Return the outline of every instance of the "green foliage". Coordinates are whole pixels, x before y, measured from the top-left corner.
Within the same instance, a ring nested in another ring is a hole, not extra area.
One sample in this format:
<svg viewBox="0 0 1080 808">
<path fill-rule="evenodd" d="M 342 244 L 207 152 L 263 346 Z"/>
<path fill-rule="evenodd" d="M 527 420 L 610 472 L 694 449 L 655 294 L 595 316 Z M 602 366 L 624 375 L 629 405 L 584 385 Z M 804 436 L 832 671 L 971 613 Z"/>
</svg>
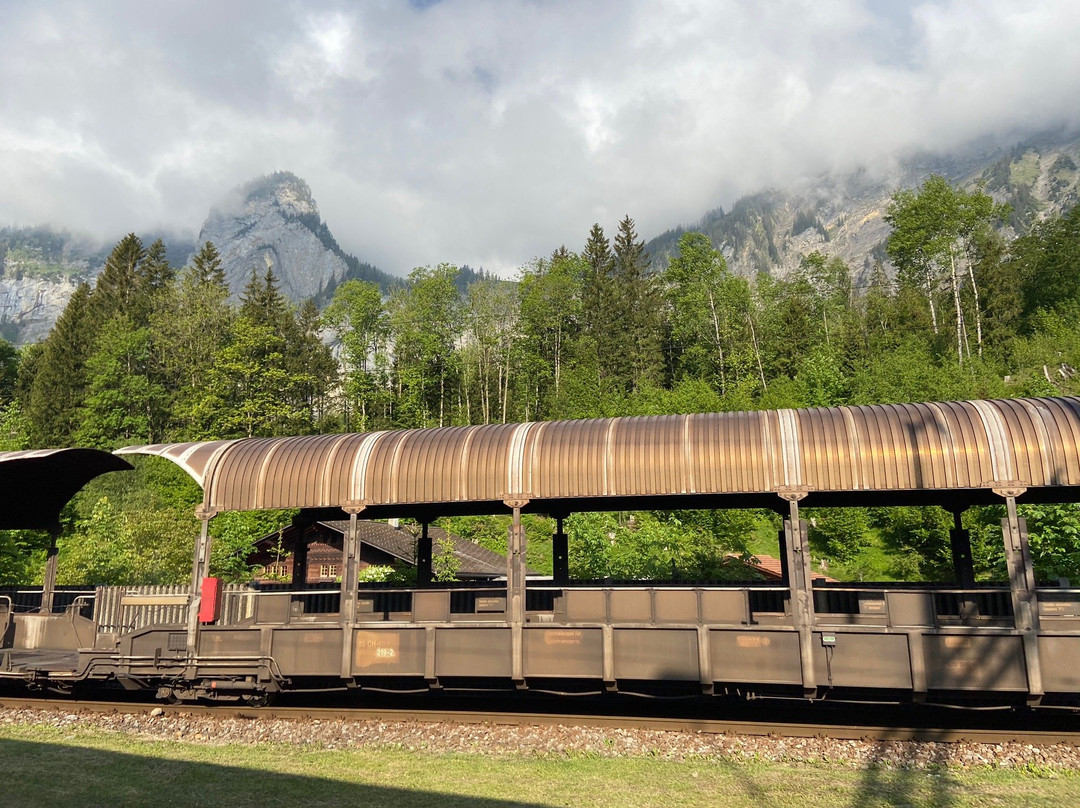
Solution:
<svg viewBox="0 0 1080 808">
<path fill-rule="evenodd" d="M 441 582 L 448 582 L 456 580 L 461 564 L 461 559 L 454 553 L 455 547 L 453 541 L 448 538 L 439 538 L 434 543 L 432 559 L 432 566 L 433 580 Z"/>
<path fill-rule="evenodd" d="M 1080 578 L 1080 506 L 1075 503 L 1023 506 L 1019 513 L 1026 521 L 1030 539 L 1032 560 L 1038 581 L 1052 581 L 1060 577 L 1068 579 L 1075 585 Z"/>
<path fill-rule="evenodd" d="M 888 255 L 896 264 L 901 281 L 921 289 L 925 295 L 934 334 L 939 332 L 939 301 L 944 289 L 952 305 L 952 317 L 955 333 L 954 349 L 960 365 L 972 355 L 969 321 L 973 324 L 978 356 L 983 352 L 982 314 L 978 281 L 974 272 L 979 246 L 993 241 L 987 235 L 994 220 L 1007 212 L 996 206 L 990 196 L 980 190 L 969 192 L 954 188 L 942 177 L 935 175 L 929 178 L 918 191 L 903 190 L 894 195 L 885 219 L 893 228 L 887 244 Z"/>
<path fill-rule="evenodd" d="M 1030 320 L 1039 310 L 1059 310 L 1073 308 L 1080 300 L 1080 274 L 1076 271 L 1080 263 L 1080 204 L 1064 216 L 1050 219 L 1036 226 L 1030 234 L 1017 240 L 1012 249 L 1012 258 L 1009 263 L 1011 271 L 1021 279 L 1024 314 Z"/>
<path fill-rule="evenodd" d="M 323 323 L 334 332 L 341 345 L 341 360 L 344 379 L 342 402 L 345 430 L 366 432 L 388 402 L 386 386 L 389 357 L 388 345 L 389 327 L 387 314 L 380 291 L 375 284 L 351 279 L 337 287 L 331 302 L 322 315 Z"/>
<path fill-rule="evenodd" d="M 566 520 L 566 529 L 569 537 L 571 577 L 582 579 L 646 579 L 699 581 L 724 579 L 743 580 L 751 576 L 736 556 L 747 555 L 746 541 L 756 527 L 757 517 L 747 512 L 717 511 L 704 513 L 693 512 L 577 513 Z"/>
<path fill-rule="evenodd" d="M 106 497 L 101 497 L 93 506 L 88 515 L 77 520 L 72 530 L 59 540 L 58 582 L 68 584 L 182 584 L 190 578 L 191 558 L 194 547 L 194 532 L 186 536 L 177 534 L 176 527 L 183 519 L 184 513 L 166 509 L 158 510 L 122 511 Z"/>
<path fill-rule="evenodd" d="M 75 433 L 76 442 L 80 445 L 109 448 L 124 444 L 157 442 L 165 436 L 168 396 L 161 379 L 155 372 L 150 331 L 146 328 L 135 328 L 127 315 L 121 314 L 105 323 L 97 338 L 95 352 L 86 360 L 86 370 L 89 380 L 84 401 L 79 413 L 81 422 Z"/>
<path fill-rule="evenodd" d="M 822 509 L 807 509 L 802 515 L 809 523 L 809 538 L 813 550 L 817 553 L 842 562 L 850 562 L 869 546 L 870 518 L 865 508 L 824 508 Z"/>
<path fill-rule="evenodd" d="M 14 451 L 29 448 L 29 424 L 18 401 L 10 401 L 0 406 L 0 451 Z"/>
<path fill-rule="evenodd" d="M 248 559 L 254 551 L 254 545 L 257 540 L 288 525 L 298 512 L 294 510 L 269 510 L 261 511 L 226 512 L 215 517 L 210 523 L 210 534 L 212 538 L 212 546 L 210 570 L 212 575 L 220 577 L 229 582 L 250 580 L 252 569 Z"/>
<path fill-rule="evenodd" d="M 15 531 L 0 531 L 0 586 L 28 584 L 41 576 L 45 553 L 51 542 L 51 538 L 46 532 L 36 531 L 19 530 Z"/>
<path fill-rule="evenodd" d="M 89 308 L 90 288 L 82 283 L 73 295 L 51 332 L 35 362 L 33 380 L 28 382 L 29 391 L 26 410 L 32 444 L 38 447 L 67 446 L 78 427 L 80 410 L 88 381 L 85 365 L 94 341 Z"/>
<path fill-rule="evenodd" d="M 729 272 L 720 249 L 767 245 L 750 257 L 768 270 L 779 226 L 764 199 L 746 200 L 707 233 L 680 232 L 667 270 L 653 274 L 631 217 L 619 222 L 613 241 L 595 224 L 579 253 L 562 248 L 522 269 L 517 285 L 446 264 L 418 269 L 386 299 L 373 284 L 350 280 L 324 292 L 333 299 L 321 317 L 310 303 L 297 308 L 282 297 L 273 274 L 253 275 L 238 307 L 231 305 L 218 250 L 207 242 L 177 277 L 160 241 L 146 247 L 132 234 L 116 243 L 94 290 L 81 286 L 45 342 L 18 352 L 0 341 L 0 446 L 8 449 L 82 444 L 109 448 L 129 443 L 521 421 L 1032 395 L 1080 394 L 1079 208 L 1049 220 L 1008 245 L 990 227 L 1003 214 L 980 189 L 957 189 L 937 176 L 918 189 L 897 194 L 888 212 L 893 234 L 860 277 L 841 261 L 813 251 L 788 277 L 740 277 Z M 183 580 L 187 568 L 171 567 L 172 547 L 189 546 L 199 527 L 191 514 L 200 493 L 185 475 L 169 479 L 140 465 L 133 485 L 112 474 L 88 486 L 64 516 L 63 567 L 70 579 L 120 575 L 118 562 L 144 581 L 153 562 Z M 757 515 L 710 526 L 678 512 L 575 516 L 567 523 L 574 537 L 576 573 L 590 577 L 727 575 L 724 553 L 742 553 L 750 536 L 776 530 Z M 813 513 L 812 546 L 845 575 L 949 579 L 948 515 L 941 511 L 882 510 Z M 1038 506 L 1029 518 L 1039 576 L 1069 575 L 1080 563 L 1072 532 L 1080 519 L 1073 507 Z M 1004 575 L 998 511 L 976 507 L 965 514 L 980 579 Z M 231 578 L 245 577 L 245 547 L 267 524 L 213 520 L 223 537 L 213 564 Z M 0 544 L 0 578 L 26 580 L 42 548 L 40 537 L 16 534 Z M 453 532 L 504 553 L 508 517 L 445 519 Z M 552 520 L 526 517 L 529 567 L 550 573 Z M 337 361 L 320 336 L 325 327 L 341 350 Z M 105 559 L 107 537 L 116 542 L 116 562 Z M 882 262 L 888 254 L 899 271 L 893 280 Z M 804 211 L 799 222 L 814 227 L 813 212 Z"/>
<path fill-rule="evenodd" d="M 393 385 L 397 403 L 391 419 L 395 425 L 406 427 L 440 426 L 447 425 L 450 419 L 458 364 L 454 349 L 454 343 L 461 330 L 461 300 L 453 281 L 458 273 L 455 267 L 444 264 L 434 269 L 424 267 L 415 269 L 409 276 L 409 287 L 394 294 L 389 303 L 391 334 L 394 346 Z"/>
<path fill-rule="evenodd" d="M 506 555 L 508 534 L 512 517 L 505 515 L 481 516 L 449 517 L 437 520 L 437 524 L 449 532 L 501 555 Z M 546 576 L 552 574 L 552 539 L 556 525 L 554 520 L 534 514 L 522 514 L 522 524 L 526 534 L 526 564 L 530 570 Z"/>
<path fill-rule="evenodd" d="M 870 509 L 870 514 L 874 525 L 878 527 L 886 544 L 897 557 L 893 574 L 899 580 L 926 581 L 952 580 L 952 564 L 949 535 L 953 520 L 950 514 L 938 507 L 894 507 Z"/>
<path fill-rule="evenodd" d="M 359 570 L 358 575 L 358 582 L 362 584 L 365 583 L 374 583 L 394 581 L 396 573 L 395 567 L 383 565 L 370 565 Z"/>
</svg>

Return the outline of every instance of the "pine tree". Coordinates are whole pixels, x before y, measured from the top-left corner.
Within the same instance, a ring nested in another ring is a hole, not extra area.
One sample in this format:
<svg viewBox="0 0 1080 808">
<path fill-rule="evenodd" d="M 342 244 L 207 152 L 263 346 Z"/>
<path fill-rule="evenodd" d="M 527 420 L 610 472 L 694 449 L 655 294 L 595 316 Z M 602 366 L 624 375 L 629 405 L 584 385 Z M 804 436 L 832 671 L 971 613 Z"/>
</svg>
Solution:
<svg viewBox="0 0 1080 808">
<path fill-rule="evenodd" d="M 611 368 L 612 373 L 628 391 L 640 391 L 644 386 L 659 384 L 662 366 L 660 293 L 655 277 L 649 270 L 649 262 L 643 240 L 638 240 L 634 220 L 627 215 L 619 224 L 618 232 L 613 243 L 613 294 L 614 313 L 626 346 L 623 356 L 629 361 Z"/>
<path fill-rule="evenodd" d="M 85 364 L 94 342 L 93 315 L 90 309 L 91 292 L 89 286 L 84 283 L 79 285 L 45 342 L 30 391 L 27 414 L 32 444 L 39 447 L 68 446 L 79 424 L 81 407 L 85 398 L 87 379 Z"/>
<path fill-rule="evenodd" d="M 216 246 L 210 241 L 206 241 L 193 258 L 191 266 L 193 275 L 197 283 L 204 284 L 227 285 L 222 261 Z"/>
<path fill-rule="evenodd" d="M 139 268 L 139 273 L 144 289 L 151 294 L 157 293 L 170 285 L 175 279 L 175 271 L 168 260 L 166 254 L 166 246 L 160 238 L 153 242 Z"/>
<path fill-rule="evenodd" d="M 582 334 L 588 343 L 588 354 L 594 365 L 598 386 L 603 391 L 611 386 L 611 377 L 617 374 L 622 358 L 620 354 L 621 330 L 614 308 L 616 293 L 614 286 L 614 260 L 608 240 L 599 224 L 594 224 L 582 253 L 584 264 L 582 282 Z"/>
<path fill-rule="evenodd" d="M 281 294 L 279 285 L 273 273 L 272 267 L 268 267 L 263 278 L 259 279 L 256 270 L 252 269 L 251 277 L 241 296 L 240 315 L 253 323 L 267 326 L 281 335 L 291 314 L 288 300 Z"/>
<path fill-rule="evenodd" d="M 160 306 L 150 323 L 158 361 L 163 370 L 166 388 L 173 396 L 172 413 L 173 426 L 180 438 L 194 437 L 197 431 L 193 418 L 194 408 L 204 393 L 208 373 L 218 352 L 225 346 L 232 332 L 233 312 L 227 301 L 229 293 L 222 273 L 201 271 L 193 265 L 184 272 L 178 285 L 172 284 L 163 293 Z"/>
<path fill-rule="evenodd" d="M 143 275 L 143 266 L 148 254 L 141 241 L 133 234 L 127 234 L 114 248 L 107 259 L 91 296 L 90 308 L 94 325 L 99 327 L 113 315 L 123 312 L 131 314 L 149 308 L 146 302 L 147 292 Z"/>
</svg>

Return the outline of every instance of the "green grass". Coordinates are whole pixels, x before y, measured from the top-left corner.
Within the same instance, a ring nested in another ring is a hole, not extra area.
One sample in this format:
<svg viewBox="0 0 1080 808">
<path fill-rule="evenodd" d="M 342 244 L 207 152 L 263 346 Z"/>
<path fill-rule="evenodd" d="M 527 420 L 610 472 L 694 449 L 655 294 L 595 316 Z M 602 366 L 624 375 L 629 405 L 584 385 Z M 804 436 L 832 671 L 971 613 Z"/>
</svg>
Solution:
<svg viewBox="0 0 1080 808">
<path fill-rule="evenodd" d="M 767 808 L 790 805 L 865 808 L 872 806 L 1055 806 L 1080 804 L 1080 778 L 1071 772 L 1039 770 L 853 768 L 826 764 L 783 764 L 722 760 L 668 761 L 652 758 L 606 759 L 593 756 L 503 756 L 428 754 L 389 749 L 333 750 L 276 745 L 213 746 L 138 740 L 122 734 L 32 726 L 0 726 L 0 764 L 5 769 L 4 804 L 15 806 L 275 806 L 433 806 L 493 808 L 497 806 L 721 806 L 725 808 Z"/>
<path fill-rule="evenodd" d="M 815 549 L 812 553 L 815 571 L 823 572 L 838 580 L 851 582 L 872 581 L 878 582 L 898 580 L 895 571 L 897 558 L 885 545 L 878 530 L 872 528 L 866 537 L 867 544 L 852 561 L 842 562 L 829 559 L 827 570 L 820 566 L 820 553 Z M 779 558 L 779 540 L 769 525 L 762 525 L 751 537 L 747 544 L 748 548 L 753 555 L 764 554 Z"/>
<path fill-rule="evenodd" d="M 1013 185 L 1020 185 L 1031 187 L 1038 178 L 1040 170 L 1039 154 L 1029 149 L 1020 159 L 1013 162 L 1010 169 L 1010 180 Z"/>
</svg>

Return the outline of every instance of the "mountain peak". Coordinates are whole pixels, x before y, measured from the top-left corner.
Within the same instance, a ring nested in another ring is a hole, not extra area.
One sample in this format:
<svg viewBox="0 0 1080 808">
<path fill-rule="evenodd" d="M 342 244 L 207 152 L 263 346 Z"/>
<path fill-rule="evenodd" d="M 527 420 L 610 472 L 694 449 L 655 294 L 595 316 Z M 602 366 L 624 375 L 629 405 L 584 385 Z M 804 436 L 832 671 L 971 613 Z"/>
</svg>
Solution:
<svg viewBox="0 0 1080 808">
<path fill-rule="evenodd" d="M 319 217 L 319 212 L 308 182 L 289 171 L 277 171 L 249 181 L 233 189 L 211 208 L 210 219 L 217 217 L 232 218 L 263 215 L 270 209 L 275 209 L 284 219 L 295 219 L 303 217 Z"/>
<path fill-rule="evenodd" d="M 199 235 L 199 242 L 212 241 L 219 250 L 230 289 L 237 294 L 246 286 L 253 270 L 261 276 L 270 267 L 279 282 L 283 293 L 295 302 L 311 298 L 324 302 L 340 282 L 349 278 L 371 280 L 385 287 L 394 281 L 392 277 L 344 252 L 321 218 L 309 185 L 305 180 L 288 171 L 278 171 L 237 186 L 212 207 Z"/>
</svg>

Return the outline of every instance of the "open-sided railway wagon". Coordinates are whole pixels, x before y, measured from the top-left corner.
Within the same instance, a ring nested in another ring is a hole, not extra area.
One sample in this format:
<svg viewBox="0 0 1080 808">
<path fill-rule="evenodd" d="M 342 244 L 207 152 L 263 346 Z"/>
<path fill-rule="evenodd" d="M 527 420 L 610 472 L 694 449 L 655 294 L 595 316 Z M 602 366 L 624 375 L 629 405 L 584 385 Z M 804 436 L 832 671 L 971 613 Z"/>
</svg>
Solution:
<svg viewBox="0 0 1080 808">
<path fill-rule="evenodd" d="M 1080 398 L 1046 398 L 589 420 L 129 447 L 116 454 L 158 455 L 180 465 L 205 492 L 190 584 L 182 587 L 107 587 L 66 595 L 55 590 L 53 554 L 36 601 L 22 606 L 0 595 L 0 677 L 57 687 L 105 679 L 132 688 L 156 688 L 162 697 L 262 698 L 279 690 L 346 686 L 404 691 L 461 686 L 571 691 L 758 693 L 879 699 L 1075 704 L 1080 703 L 1080 589 L 1036 586 L 1020 502 L 1071 502 L 1080 498 Z M 751 585 L 583 585 L 569 580 L 564 517 L 581 510 L 771 508 L 783 514 L 783 582 Z M 939 505 L 952 512 L 955 584 L 811 585 L 809 551 L 800 506 Z M 424 530 L 418 548 L 418 585 L 407 589 L 358 584 L 358 520 L 408 516 L 425 525 L 441 515 L 510 514 L 506 585 L 445 585 L 431 581 L 431 545 Z M 223 511 L 298 507 L 300 522 L 347 518 L 340 589 L 304 589 L 304 543 L 296 544 L 296 586 L 271 591 L 209 579 L 210 520 Z M 72 492 L 95 475 L 128 466 L 121 458 L 92 450 L 0 454 L 4 501 L 0 527 L 49 527 Z M 1009 581 L 999 586 L 976 585 L 961 513 L 971 505 L 1004 504 L 1003 538 Z M 522 512 L 543 512 L 556 518 L 553 579 L 525 581 Z"/>
</svg>

